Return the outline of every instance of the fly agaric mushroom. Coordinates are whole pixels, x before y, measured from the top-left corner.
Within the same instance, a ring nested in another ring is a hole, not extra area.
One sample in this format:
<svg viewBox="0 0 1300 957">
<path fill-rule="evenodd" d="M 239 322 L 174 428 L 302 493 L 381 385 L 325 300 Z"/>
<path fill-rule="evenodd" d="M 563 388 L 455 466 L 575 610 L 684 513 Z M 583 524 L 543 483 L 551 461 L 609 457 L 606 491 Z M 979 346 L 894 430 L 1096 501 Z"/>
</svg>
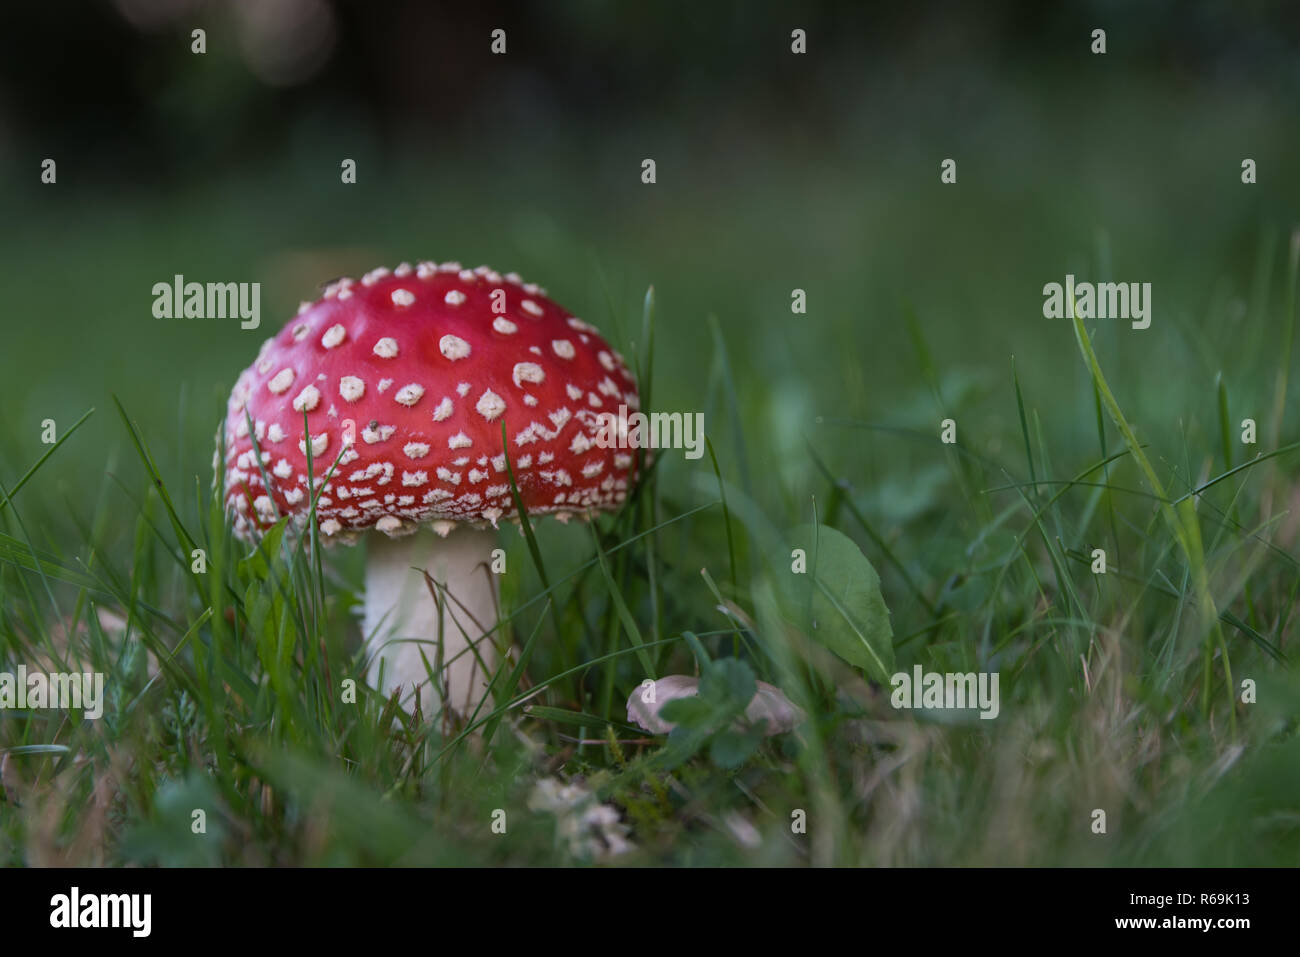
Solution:
<svg viewBox="0 0 1300 957">
<path fill-rule="evenodd" d="M 234 386 L 225 423 L 225 499 L 237 536 L 250 541 L 285 514 L 305 526 L 314 493 L 321 541 L 353 544 L 368 530 L 363 628 L 371 659 L 369 681 L 387 696 L 400 686 L 402 704 L 411 711 L 420 688 L 424 708 L 465 716 L 481 701 L 499 656 L 489 636 L 497 624 L 497 588 L 490 566 L 498 521 L 518 518 L 507 472 L 507 454 L 525 510 L 562 520 L 621 505 L 636 477 L 634 453 L 597 444 L 603 416 L 639 407 L 636 383 L 618 353 L 591 327 L 546 297 L 544 289 L 495 270 L 425 262 L 333 281 L 316 302 L 303 303 L 296 318 L 265 345 Z M 428 685 L 441 635 L 441 691 Z M 442 593 L 436 603 L 424 573 Z"/>
</svg>

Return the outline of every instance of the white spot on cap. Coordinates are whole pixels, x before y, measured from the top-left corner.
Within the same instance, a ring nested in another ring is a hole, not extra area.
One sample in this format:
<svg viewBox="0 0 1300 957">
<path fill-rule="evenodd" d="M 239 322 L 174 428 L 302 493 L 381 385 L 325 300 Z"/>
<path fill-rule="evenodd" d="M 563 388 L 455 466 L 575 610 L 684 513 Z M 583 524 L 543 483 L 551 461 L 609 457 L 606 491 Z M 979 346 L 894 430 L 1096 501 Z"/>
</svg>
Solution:
<svg viewBox="0 0 1300 957">
<path fill-rule="evenodd" d="M 374 354 L 382 358 L 393 358 L 398 355 L 399 349 L 396 340 L 390 337 L 383 337 L 377 341 L 373 349 Z"/>
<path fill-rule="evenodd" d="M 396 289 L 391 294 L 391 300 L 396 306 L 403 307 L 412 305 L 415 301 L 415 295 L 408 290 L 404 289 Z"/>
<path fill-rule="evenodd" d="M 283 394 L 292 384 L 295 377 L 294 369 L 286 367 L 278 372 L 268 383 L 268 389 L 275 394 Z"/>
<path fill-rule="evenodd" d="M 575 354 L 575 349 L 571 341 L 564 339 L 552 340 L 551 346 L 556 355 L 563 359 L 570 360 L 574 358 Z"/>
<path fill-rule="evenodd" d="M 462 431 L 448 438 L 448 448 L 453 449 L 472 447 L 472 440 Z"/>
<path fill-rule="evenodd" d="M 591 478 L 599 474 L 603 469 L 604 464 L 603 461 L 595 461 L 584 466 L 582 470 L 582 474 L 584 478 Z"/>
<path fill-rule="evenodd" d="M 506 408 L 505 402 L 501 397 L 490 390 L 486 390 L 480 397 L 476 405 L 476 409 L 486 420 L 491 421 L 498 417 Z"/>
<path fill-rule="evenodd" d="M 427 443 L 412 442 L 406 444 L 403 449 L 404 453 L 410 458 L 414 459 L 418 459 L 422 458 L 428 454 L 430 447 Z"/>
<path fill-rule="evenodd" d="M 313 303 L 309 301 L 301 301 L 296 313 L 300 315 L 307 311 L 312 307 Z"/>
<path fill-rule="evenodd" d="M 498 332 L 504 334 L 512 334 L 516 332 L 518 328 L 516 324 L 502 316 L 497 316 L 493 322 L 493 328 Z"/>
<path fill-rule="evenodd" d="M 409 472 L 403 470 L 402 477 L 402 485 L 406 487 L 413 487 L 423 485 L 428 483 L 428 477 L 427 472 L 423 471 Z"/>
<path fill-rule="evenodd" d="M 361 280 L 363 285 L 368 286 L 372 285 L 386 276 L 390 275 L 390 270 L 385 267 L 379 267 L 364 274 Z"/>
<path fill-rule="evenodd" d="M 415 405 L 423 395 L 425 390 L 422 386 L 413 383 L 405 386 L 398 390 L 394 397 L 396 401 L 406 406 L 410 407 Z"/>
<path fill-rule="evenodd" d="M 275 466 L 272 473 L 278 478 L 285 480 L 289 479 L 292 474 L 292 466 L 286 459 L 281 458 Z"/>
<path fill-rule="evenodd" d="M 328 446 L 329 437 L 327 433 L 322 433 L 312 438 L 312 451 L 313 457 L 323 454 Z M 306 444 L 304 440 L 300 440 L 298 444 L 301 453 L 306 455 Z"/>
<path fill-rule="evenodd" d="M 341 324 L 334 324 L 324 334 L 321 339 L 321 343 L 324 348 L 329 349 L 335 348 L 343 342 L 346 336 L 346 332 L 345 327 Z"/>
<path fill-rule="evenodd" d="M 576 400 L 581 399 L 583 394 L 580 388 L 572 384 L 568 384 L 566 387 L 566 392 L 571 399 Z"/>
<path fill-rule="evenodd" d="M 468 382 L 462 382 L 457 385 L 456 391 L 462 397 L 467 395 L 471 388 L 471 384 Z"/>
<path fill-rule="evenodd" d="M 365 442 L 369 444 L 374 444 L 386 440 L 392 436 L 395 431 L 395 427 L 390 425 L 382 425 L 375 427 L 368 425 L 362 430 L 362 437 Z"/>
<path fill-rule="evenodd" d="M 437 477 L 448 484 L 459 485 L 461 477 L 460 473 L 455 473 L 444 467 L 439 467 L 436 471 Z"/>
<path fill-rule="evenodd" d="M 436 407 L 433 413 L 433 421 L 443 421 L 452 415 L 454 410 L 452 402 L 449 397 L 443 397 Z"/>
<path fill-rule="evenodd" d="M 454 307 L 463 304 L 468 297 L 461 291 L 453 289 L 447 292 L 444 298 L 446 304 Z"/>
<path fill-rule="evenodd" d="M 516 386 L 521 386 L 523 382 L 540 383 L 544 381 L 545 376 L 540 364 L 529 362 L 522 362 L 514 365 L 513 370 L 513 379 Z"/>
<path fill-rule="evenodd" d="M 375 524 L 375 529 L 390 535 L 402 529 L 403 523 L 400 518 L 392 515 L 385 515 L 378 519 Z"/>
<path fill-rule="evenodd" d="M 341 523 L 335 519 L 331 518 L 325 520 L 320 523 L 320 531 L 327 536 L 331 536 L 338 533 L 342 528 Z"/>
<path fill-rule="evenodd" d="M 475 468 L 469 471 L 468 476 L 470 483 L 477 483 L 486 480 L 490 474 L 486 471 Z"/>
<path fill-rule="evenodd" d="M 267 435 L 270 442 L 277 443 L 283 441 L 287 435 L 279 424 L 273 423 L 269 427 Z"/>
<path fill-rule="evenodd" d="M 463 339 L 454 335 L 448 334 L 442 337 L 439 342 L 439 348 L 442 354 L 450 360 L 455 361 L 470 356 L 470 344 Z"/>
<path fill-rule="evenodd" d="M 297 487 L 293 487 L 284 492 L 284 497 L 286 502 L 291 505 L 295 505 L 302 501 L 304 497 L 304 489 Z"/>
<path fill-rule="evenodd" d="M 292 332 L 292 336 L 295 341 L 300 341 L 306 337 L 310 331 L 310 325 L 304 322 L 294 326 Z"/>
<path fill-rule="evenodd" d="M 382 393 L 392 386 L 394 380 L 390 378 L 382 378 L 378 384 L 378 391 Z"/>
<path fill-rule="evenodd" d="M 533 394 L 525 394 L 523 397 L 524 404 L 530 407 L 534 407 L 538 405 L 538 400 Z"/>
<path fill-rule="evenodd" d="M 537 303 L 530 299 L 523 299 L 520 304 L 523 309 L 533 315 L 539 317 L 543 315 L 544 311 Z"/>
<path fill-rule="evenodd" d="M 358 377 L 354 376 L 344 376 L 340 379 L 339 390 L 340 396 L 349 402 L 354 402 L 360 399 L 364 395 L 365 389 L 364 381 Z"/>
<path fill-rule="evenodd" d="M 319 403 L 320 397 L 320 391 L 313 385 L 307 385 L 298 395 L 293 401 L 292 406 L 295 411 L 313 411 Z"/>
</svg>

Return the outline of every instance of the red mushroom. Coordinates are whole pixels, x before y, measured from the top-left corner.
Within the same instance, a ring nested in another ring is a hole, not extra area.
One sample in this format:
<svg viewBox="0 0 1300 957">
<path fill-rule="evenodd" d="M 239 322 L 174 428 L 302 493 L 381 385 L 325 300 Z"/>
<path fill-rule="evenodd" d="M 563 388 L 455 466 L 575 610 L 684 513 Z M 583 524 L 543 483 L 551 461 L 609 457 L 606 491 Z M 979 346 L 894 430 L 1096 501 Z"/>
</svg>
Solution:
<svg viewBox="0 0 1300 957">
<path fill-rule="evenodd" d="M 428 262 L 331 282 L 319 300 L 301 305 L 297 317 L 263 346 L 255 363 L 238 378 L 227 408 L 224 488 L 236 535 L 250 540 L 284 514 L 304 525 L 309 511 L 308 442 L 317 492 L 316 515 L 322 541 L 352 544 L 367 530 L 367 557 L 364 633 L 371 655 L 370 682 L 386 694 L 401 686 L 403 705 L 411 709 L 420 688 L 424 710 L 466 716 L 481 700 L 498 656 L 490 635 L 497 623 L 497 589 L 490 562 L 498 521 L 516 517 L 501 434 L 505 422 L 511 464 L 526 511 L 560 518 L 619 506 L 636 478 L 633 450 L 596 445 L 603 414 L 638 408 L 637 386 L 622 359 L 594 330 L 515 275 Z M 439 701 L 420 652 L 433 666 L 441 632 L 445 700 Z M 446 589 L 441 618 L 423 573 Z"/>
</svg>

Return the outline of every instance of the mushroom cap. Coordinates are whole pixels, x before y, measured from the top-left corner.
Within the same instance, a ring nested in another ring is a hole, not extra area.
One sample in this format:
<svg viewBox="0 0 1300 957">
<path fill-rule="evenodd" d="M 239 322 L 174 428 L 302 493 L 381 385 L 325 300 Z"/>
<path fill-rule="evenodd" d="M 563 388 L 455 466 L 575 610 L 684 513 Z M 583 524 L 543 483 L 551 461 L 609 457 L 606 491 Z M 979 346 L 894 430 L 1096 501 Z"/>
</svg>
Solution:
<svg viewBox="0 0 1300 957">
<path fill-rule="evenodd" d="M 455 263 L 419 263 L 332 281 L 318 301 L 302 304 L 296 317 L 263 345 L 255 362 L 239 376 L 229 401 L 225 426 L 224 494 L 238 536 L 248 539 L 286 514 L 304 522 L 311 503 L 307 453 L 310 440 L 319 529 L 326 539 L 351 543 L 362 530 L 374 528 L 397 537 L 428 523 L 444 535 L 458 522 L 485 523 L 516 516 L 500 434 L 505 422 L 510 463 L 528 513 L 555 513 L 558 518 L 621 505 L 635 479 L 636 450 L 597 446 L 603 415 L 640 408 L 636 383 L 619 354 L 591 327 L 548 298 L 541 288 L 483 266 L 470 270 Z"/>
</svg>

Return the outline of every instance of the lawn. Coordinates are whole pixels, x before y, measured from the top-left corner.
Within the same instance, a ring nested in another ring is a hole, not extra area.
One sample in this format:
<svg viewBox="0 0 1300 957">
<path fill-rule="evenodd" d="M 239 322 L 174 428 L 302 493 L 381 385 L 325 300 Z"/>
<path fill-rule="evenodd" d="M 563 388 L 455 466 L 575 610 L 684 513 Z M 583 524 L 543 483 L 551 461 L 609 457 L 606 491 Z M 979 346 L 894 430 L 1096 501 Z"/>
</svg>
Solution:
<svg viewBox="0 0 1300 957">
<path fill-rule="evenodd" d="M 61 162 L 58 186 L 19 188 L 6 202 L 0 408 L 0 667 L 104 673 L 105 713 L 0 710 L 0 864 L 311 865 L 1294 865 L 1300 858 L 1300 678 L 1293 665 L 1300 573 L 1300 436 L 1295 357 L 1297 129 L 1281 106 L 1144 75 L 1142 83 L 1074 69 L 1025 79 L 1005 72 L 957 95 L 944 75 L 844 96 L 787 129 L 753 106 L 720 122 L 642 117 L 606 132 L 552 130 L 522 159 L 501 129 L 460 150 L 338 141 L 338 131 L 308 122 L 265 160 L 178 181 Z M 314 549 L 310 538 L 271 534 L 258 549 L 232 538 L 210 466 L 227 395 L 262 343 L 334 277 L 431 257 L 516 270 L 601 331 L 636 370 L 647 409 L 704 413 L 710 451 L 696 460 L 666 449 L 622 510 L 584 522 L 502 523 L 501 636 L 517 653 L 473 722 L 453 731 L 410 717 L 364 685 L 360 628 L 364 547 Z M 262 283 L 262 322 L 154 318 L 150 288 L 174 277 Z M 1086 281 L 1151 283 L 1151 324 L 1044 317 L 1044 285 Z M 889 675 L 924 672 L 998 674 L 998 714 L 894 707 Z M 669 737 L 630 725 L 625 702 L 646 677 L 701 675 L 704 696 Z M 807 716 L 795 731 L 764 738 L 735 724 L 758 679 L 779 687 Z M 339 183 L 339 157 L 356 155 L 358 183 Z M 867 628 L 860 608 L 879 598 L 890 614 Z M 1258 160 L 1259 183 L 1241 183 L 1242 158 Z M 643 157 L 657 158 L 657 182 L 641 183 Z M 796 547 L 811 555 L 810 574 L 794 572 Z M 957 158 L 957 182 L 940 182 L 946 157 Z"/>
</svg>

